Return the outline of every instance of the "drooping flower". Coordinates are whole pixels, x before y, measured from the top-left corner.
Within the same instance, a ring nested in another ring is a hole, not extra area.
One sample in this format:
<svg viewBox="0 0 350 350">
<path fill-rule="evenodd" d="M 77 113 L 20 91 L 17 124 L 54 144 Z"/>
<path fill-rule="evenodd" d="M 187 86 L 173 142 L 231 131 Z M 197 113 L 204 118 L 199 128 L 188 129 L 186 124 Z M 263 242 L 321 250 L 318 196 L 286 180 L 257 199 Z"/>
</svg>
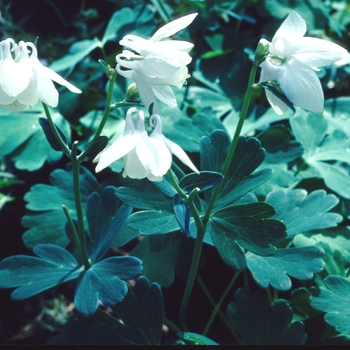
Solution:
<svg viewBox="0 0 350 350">
<path fill-rule="evenodd" d="M 148 40 L 142 38 L 138 36 L 129 34 L 123 37 L 120 44 L 134 51 L 125 50 L 116 56 L 118 74 L 133 79 L 137 86 L 141 100 L 147 108 L 153 103 L 157 112 L 159 111 L 156 103 L 156 98 L 171 107 L 177 106 L 175 95 L 170 86 L 181 88 L 189 76 L 187 66 L 192 59 L 188 52 L 195 46 L 191 43 L 186 41 L 168 40 L 160 40 L 169 37 L 188 26 L 194 19 L 198 15 L 195 13 L 180 18 L 169 23 L 161 28 Z"/>
<path fill-rule="evenodd" d="M 58 93 L 52 81 L 64 86 L 74 93 L 81 93 L 81 91 L 50 69 L 42 65 L 37 56 L 37 50 L 33 43 L 21 41 L 17 44 L 10 38 L 0 42 L 0 108 L 7 108 L 13 111 L 21 111 L 27 106 L 35 105 L 39 100 L 55 108 L 58 103 Z"/>
<path fill-rule="evenodd" d="M 98 163 L 96 167 L 96 172 L 103 170 L 112 163 L 123 157 L 124 161 L 124 166 L 123 177 L 128 177 L 137 179 L 141 179 L 146 177 L 151 181 L 161 181 L 164 176 L 171 166 L 172 158 L 172 153 L 178 157 L 182 162 L 195 172 L 199 172 L 193 164 L 185 152 L 179 146 L 168 139 L 162 133 L 162 126 L 160 116 L 155 114 L 150 117 L 150 122 L 154 129 L 149 136 L 145 128 L 145 122 L 144 113 L 136 108 L 130 108 L 126 115 L 125 131 L 115 142 L 100 153 L 93 161 Z M 132 116 L 135 112 L 137 115 L 135 122 Z"/>
<path fill-rule="evenodd" d="M 324 97 L 322 87 L 319 79 L 315 71 L 319 67 L 331 64 L 345 56 L 347 51 L 340 46 L 329 41 L 316 38 L 304 37 L 306 30 L 306 23 L 302 17 L 295 12 L 291 12 L 274 35 L 271 43 L 269 43 L 269 53 L 265 61 L 260 64 L 261 70 L 260 82 L 272 81 L 276 81 L 287 98 L 294 104 L 312 112 L 319 113 L 323 113 L 324 103 Z M 266 95 L 270 104 L 276 112 L 281 115 L 287 110 L 287 105 L 272 93 L 266 89 Z"/>
</svg>

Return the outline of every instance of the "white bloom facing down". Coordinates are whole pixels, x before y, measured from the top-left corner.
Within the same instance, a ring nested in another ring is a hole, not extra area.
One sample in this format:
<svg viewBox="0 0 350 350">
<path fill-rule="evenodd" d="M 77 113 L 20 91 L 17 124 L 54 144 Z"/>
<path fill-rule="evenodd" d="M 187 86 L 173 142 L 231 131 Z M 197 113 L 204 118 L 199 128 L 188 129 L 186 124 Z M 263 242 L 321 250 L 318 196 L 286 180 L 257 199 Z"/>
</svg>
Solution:
<svg viewBox="0 0 350 350">
<path fill-rule="evenodd" d="M 125 131 L 115 142 L 100 153 L 93 161 L 98 163 L 96 167 L 96 173 L 104 169 L 114 162 L 123 157 L 124 161 L 124 166 L 123 177 L 128 177 L 136 179 L 141 179 L 146 177 L 151 181 L 161 181 L 163 176 L 170 169 L 172 160 L 172 153 L 176 156 L 193 171 L 198 172 L 197 168 L 193 164 L 185 152 L 179 146 L 168 139 L 162 133 L 162 125 L 160 116 L 155 114 L 150 117 L 150 123 L 155 126 L 153 131 L 148 136 L 144 123 L 144 113 L 136 108 L 130 108 L 126 115 Z M 137 116 L 134 122 L 132 116 L 135 112 Z"/>
<path fill-rule="evenodd" d="M 147 109 L 153 103 L 157 112 L 156 98 L 171 107 L 177 106 L 175 95 L 170 86 L 181 88 L 188 77 L 188 70 L 187 65 L 193 60 L 188 53 L 194 46 L 192 43 L 186 41 L 170 40 L 160 40 L 169 37 L 188 26 L 194 19 L 198 15 L 195 13 L 180 18 L 165 25 L 161 28 L 148 40 L 135 35 L 126 35 L 120 42 L 121 45 L 134 51 L 125 50 L 120 54 L 116 56 L 118 74 L 133 79 L 138 88 L 141 100 L 142 100 Z"/>
<path fill-rule="evenodd" d="M 260 65 L 261 71 L 260 82 L 271 81 L 277 81 L 281 89 L 288 99 L 294 104 L 312 112 L 319 113 L 323 113 L 324 103 L 324 97 L 322 87 L 319 79 L 315 71 L 319 67 L 331 64 L 344 57 L 348 53 L 345 49 L 338 45 L 326 40 L 308 37 L 304 37 L 306 30 L 306 23 L 302 17 L 295 12 L 291 12 L 282 24 L 275 34 L 269 46 L 269 54 L 265 61 Z M 266 95 L 275 112 L 281 115 L 289 108 L 278 98 L 269 91 L 266 90 Z"/>
<path fill-rule="evenodd" d="M 9 38 L 0 42 L 0 108 L 7 108 L 13 111 L 21 111 L 27 106 L 36 104 L 39 100 L 55 108 L 58 103 L 58 93 L 52 81 L 64 86 L 74 93 L 81 93 L 81 91 L 68 82 L 55 72 L 41 64 L 37 57 L 37 50 L 33 43 L 20 41 L 17 45 L 13 39 Z M 28 52 L 29 48 L 30 54 Z"/>
</svg>

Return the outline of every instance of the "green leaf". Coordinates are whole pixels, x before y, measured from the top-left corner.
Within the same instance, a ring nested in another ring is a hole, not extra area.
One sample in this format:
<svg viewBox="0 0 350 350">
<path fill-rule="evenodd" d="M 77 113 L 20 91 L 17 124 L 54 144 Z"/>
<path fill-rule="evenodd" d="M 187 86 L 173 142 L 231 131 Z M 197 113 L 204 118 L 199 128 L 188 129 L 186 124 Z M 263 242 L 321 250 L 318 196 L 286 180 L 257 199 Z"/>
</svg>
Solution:
<svg viewBox="0 0 350 350">
<path fill-rule="evenodd" d="M 138 230 L 140 234 L 148 235 L 157 234 L 165 234 L 179 230 L 179 225 L 173 211 L 151 210 L 146 210 L 133 213 L 129 218 L 127 222 L 128 226 L 134 230 Z"/>
<path fill-rule="evenodd" d="M 273 255 L 275 251 L 274 245 L 282 242 L 286 238 L 285 225 L 281 222 L 273 219 L 269 219 L 275 212 L 273 208 L 267 204 L 257 202 L 232 206 L 215 212 L 208 223 L 207 230 L 210 234 L 214 244 L 222 259 L 230 266 L 237 270 L 242 271 L 246 266 L 246 261 L 245 256 L 240 247 L 241 246 L 254 253 L 259 255 L 266 256 Z"/>
<path fill-rule="evenodd" d="M 306 190 L 302 189 L 295 189 L 288 192 L 281 190 L 276 190 L 268 194 L 265 201 L 274 207 L 276 211 L 274 218 L 283 222 L 287 227 L 288 238 L 297 234 L 315 229 L 319 229 L 337 226 L 337 223 L 342 222 L 342 215 L 335 213 L 328 213 L 328 211 L 338 204 L 339 200 L 332 194 L 328 194 L 323 190 L 317 190 L 308 194 Z"/>
<path fill-rule="evenodd" d="M 65 249 L 55 245 L 47 244 L 43 244 L 35 246 L 33 250 L 38 257 L 19 255 L 9 257 L 3 260 L 0 265 L 0 288 L 10 288 L 19 287 L 11 293 L 11 298 L 17 300 L 25 299 L 64 282 L 77 278 L 83 270 L 83 266 L 79 266 L 75 258 Z"/>
<path fill-rule="evenodd" d="M 302 345 L 305 343 L 307 336 L 304 332 L 304 327 L 303 323 L 299 321 L 292 323 L 293 315 L 293 311 L 287 302 L 283 300 L 277 300 L 270 306 L 264 291 L 258 290 L 253 294 L 245 287 L 237 290 L 235 294 L 235 302 L 231 302 L 228 306 L 227 311 L 227 318 L 234 330 L 240 334 L 245 345 Z"/>
<path fill-rule="evenodd" d="M 109 314 L 99 310 L 91 318 L 86 318 L 72 319 L 63 327 L 61 336 L 55 340 L 55 344 L 64 345 L 89 345 L 93 344 L 98 345 L 160 345 L 164 313 L 164 309 L 161 288 L 155 283 L 150 284 L 146 277 L 138 277 L 133 291 L 130 289 L 123 301 L 112 308 L 117 316 L 122 322 Z"/>
<path fill-rule="evenodd" d="M 350 286 L 350 281 L 340 276 L 331 275 L 325 278 L 324 281 L 325 288 L 321 287 L 318 295 L 314 295 L 311 297 L 312 301 L 311 305 L 316 309 L 327 313 L 324 317 L 326 322 L 334 327 L 338 332 L 350 335 L 350 308 L 349 304 Z"/>
<path fill-rule="evenodd" d="M 131 207 L 121 204 L 115 196 L 115 192 L 116 188 L 112 186 L 107 186 L 101 191 L 101 196 L 95 192 L 91 194 L 86 205 L 86 216 L 88 223 L 88 247 L 90 251 L 89 257 L 93 262 L 101 260 L 107 252 L 119 233 L 125 225 L 128 218 L 132 211 Z"/>
<path fill-rule="evenodd" d="M 100 299 L 105 306 L 113 306 L 123 300 L 128 290 L 128 284 L 124 280 L 129 280 L 138 277 L 142 272 L 142 262 L 138 258 L 127 256 L 121 257 L 111 257 L 98 262 L 85 271 L 79 281 L 75 291 L 74 300 L 75 305 L 78 311 L 87 317 L 93 315 L 96 311 L 98 307 L 98 300 Z"/>
<path fill-rule="evenodd" d="M 68 243 L 68 239 L 65 233 L 65 228 L 66 218 L 62 209 L 62 204 L 66 205 L 69 212 L 72 218 L 76 218 L 73 182 L 73 176 L 70 164 L 66 170 L 60 169 L 54 170 L 50 175 L 50 181 L 53 185 L 37 184 L 31 187 L 30 191 L 25 194 L 24 199 L 27 203 L 26 208 L 28 211 L 22 219 L 22 225 L 29 229 L 22 237 L 25 245 L 30 248 L 40 243 L 51 243 L 66 247 Z M 101 188 L 97 181 L 90 172 L 81 166 L 80 171 L 81 200 L 84 209 L 91 192 L 100 192 Z"/>
<path fill-rule="evenodd" d="M 345 198 L 350 199 L 350 181 L 347 170 L 338 165 L 333 163 L 336 161 L 350 163 L 350 156 L 349 152 L 350 146 L 350 139 L 342 130 L 332 129 L 333 124 L 331 125 L 326 118 L 322 118 L 317 114 L 303 112 L 298 110 L 298 113 L 290 119 L 291 126 L 296 139 L 301 142 L 305 150 L 303 157 L 309 166 L 316 170 L 320 177 L 322 177 L 329 188 Z M 298 173 L 302 176 L 306 173 L 304 170 Z M 330 134 L 330 129 L 333 132 Z"/>
<path fill-rule="evenodd" d="M 55 61 L 51 64 L 49 68 L 57 72 L 69 69 L 74 69 L 75 65 L 85 58 L 88 54 L 94 50 L 99 47 L 99 48 L 103 47 L 103 43 L 96 38 L 92 39 L 87 39 L 80 41 L 74 43 L 69 49 L 69 53 L 63 57 Z"/>
<path fill-rule="evenodd" d="M 225 207 L 232 204 L 245 194 L 266 181 L 271 177 L 272 171 L 268 169 L 261 170 L 255 173 L 251 174 L 264 160 L 265 152 L 261 146 L 260 142 L 254 138 L 248 138 L 241 136 L 238 141 L 237 147 L 224 180 L 222 181 L 222 185 L 218 199 L 214 206 L 214 210 Z M 200 154 L 201 156 L 201 169 L 218 172 L 222 171 L 222 169 L 230 143 L 228 135 L 224 132 L 220 130 L 216 130 L 208 137 L 202 137 L 201 142 Z M 211 197 L 208 192 L 205 197 L 207 199 Z"/>
<path fill-rule="evenodd" d="M 325 264 L 325 269 L 328 274 L 335 274 L 347 277 L 347 270 L 350 263 L 350 232 L 348 228 L 342 226 L 326 230 L 315 231 L 298 235 L 294 238 L 293 243 L 295 246 L 300 247 L 312 246 L 316 245 L 322 248 L 325 252 L 324 260 Z"/>
<path fill-rule="evenodd" d="M 189 208 L 187 204 L 182 200 L 178 194 L 177 193 L 174 197 L 174 213 L 177 221 L 180 227 L 182 232 L 188 237 L 190 233 L 190 221 L 191 213 Z"/>
<path fill-rule="evenodd" d="M 265 161 L 271 164 L 278 163 L 283 163 L 290 162 L 298 158 L 303 154 L 304 150 L 302 146 L 299 142 L 292 140 L 293 137 L 291 133 L 286 127 L 282 126 L 272 126 L 267 130 L 261 133 L 258 137 L 259 140 L 266 151 L 266 156 Z"/>
<path fill-rule="evenodd" d="M 62 157 L 62 153 L 59 153 L 51 148 L 38 122 L 38 118 L 42 117 L 46 118 L 41 104 L 37 104 L 31 109 L 27 109 L 21 112 L 14 113 L 13 111 L 1 110 L 1 123 L 2 127 L 0 133 L 0 156 L 8 155 L 14 162 L 16 168 L 23 170 L 33 171 L 41 168 L 46 161 L 50 163 L 56 162 Z M 69 139 L 70 135 L 69 123 L 57 111 L 50 109 L 51 115 L 55 123 L 64 133 Z"/>
<path fill-rule="evenodd" d="M 178 337 L 186 341 L 187 342 L 191 345 L 219 345 L 219 344 L 209 338 L 199 334 L 190 332 L 179 332 L 181 333 L 177 333 Z"/>
<path fill-rule="evenodd" d="M 121 187 L 117 188 L 115 194 L 123 203 L 136 208 L 145 209 L 155 209 L 172 211 L 173 205 L 173 197 L 177 192 L 175 190 L 164 177 L 161 182 L 152 182 L 147 179 L 137 180 L 127 180 L 126 184 L 130 187 Z"/>
<path fill-rule="evenodd" d="M 47 139 L 47 140 L 52 148 L 56 151 L 62 151 L 62 149 L 59 143 L 53 133 L 47 119 L 43 118 L 39 118 L 38 120 L 40 125 L 42 128 Z M 66 136 L 64 134 L 60 128 L 59 128 L 55 123 L 54 126 L 57 132 L 60 136 L 64 144 L 65 143 L 66 145 L 67 140 Z"/>
<path fill-rule="evenodd" d="M 135 256 L 142 260 L 143 264 L 143 273 L 150 281 L 159 283 L 162 286 L 167 287 L 171 286 L 174 281 L 175 276 L 175 272 L 184 280 L 186 280 L 192 257 L 194 240 L 179 232 L 173 232 L 166 235 L 159 235 L 147 236 L 142 239 L 136 247 L 132 250 L 131 255 Z"/>
<path fill-rule="evenodd" d="M 289 276 L 302 280 L 307 280 L 312 279 L 314 274 L 322 271 L 324 267 L 324 263 L 322 259 L 324 255 L 323 249 L 317 246 L 312 247 L 296 248 L 282 249 L 278 249 L 273 256 L 267 257 L 258 256 L 249 252 L 246 256 L 248 268 L 252 274 L 254 279 L 262 288 L 266 288 L 270 285 L 275 289 L 284 291 L 291 289 L 292 283 Z"/>
<path fill-rule="evenodd" d="M 197 113 L 191 116 L 191 118 L 185 116 L 179 108 L 175 108 L 165 107 L 162 111 L 163 134 L 168 138 L 179 145 L 185 150 L 189 152 L 198 152 L 199 148 L 199 140 L 204 135 L 210 135 L 211 132 L 216 129 L 225 129 L 219 119 L 213 118 L 209 113 Z"/>
<path fill-rule="evenodd" d="M 224 179 L 223 175 L 219 173 L 211 171 L 202 171 L 198 173 L 200 174 L 195 173 L 191 173 L 182 177 L 179 182 L 179 186 L 186 192 L 190 192 L 196 187 L 200 189 L 200 191 L 204 191 L 214 186 L 218 183 Z"/>
</svg>

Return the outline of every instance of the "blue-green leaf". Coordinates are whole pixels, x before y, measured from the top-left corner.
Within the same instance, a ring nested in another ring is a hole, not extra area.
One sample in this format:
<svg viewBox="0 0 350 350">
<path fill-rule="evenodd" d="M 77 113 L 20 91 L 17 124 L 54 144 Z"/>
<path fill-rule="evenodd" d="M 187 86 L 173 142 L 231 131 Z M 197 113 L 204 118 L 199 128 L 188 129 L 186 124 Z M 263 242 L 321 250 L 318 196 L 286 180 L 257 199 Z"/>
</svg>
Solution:
<svg viewBox="0 0 350 350">
<path fill-rule="evenodd" d="M 68 281 L 77 278 L 83 270 L 83 266 L 79 266 L 74 257 L 65 249 L 55 245 L 47 244 L 35 246 L 33 250 L 38 257 L 19 255 L 9 257 L 3 260 L 0 265 L 0 288 L 10 288 L 19 287 L 12 292 L 11 297 L 13 299 L 19 300 L 27 298 L 57 285 Z"/>
<path fill-rule="evenodd" d="M 101 260 L 125 225 L 128 218 L 132 211 L 132 208 L 126 205 L 121 205 L 115 195 L 116 188 L 112 186 L 107 186 L 101 191 L 101 196 L 95 192 L 90 196 L 86 205 L 86 216 L 88 223 L 89 231 L 90 254 L 89 256 L 92 261 L 97 261 Z"/>
<path fill-rule="evenodd" d="M 207 337 L 196 333 L 190 332 L 181 332 L 176 334 L 178 335 L 178 336 L 187 342 L 191 345 L 219 345 L 219 344 Z"/>
<path fill-rule="evenodd" d="M 195 173 L 191 173 L 182 177 L 179 182 L 179 186 L 186 192 L 190 192 L 196 187 L 200 189 L 200 191 L 204 191 L 214 186 L 218 183 L 224 179 L 223 175 L 219 173 L 211 171 L 201 171 L 199 174 Z"/>
<path fill-rule="evenodd" d="M 53 243 L 65 247 L 68 243 L 68 239 L 65 233 L 65 228 L 66 218 L 62 209 L 62 204 L 66 205 L 69 212 L 72 218 L 76 218 L 73 182 L 73 176 L 70 164 L 66 170 L 60 169 L 54 170 L 50 175 L 50 181 L 53 185 L 41 184 L 36 184 L 25 194 L 24 199 L 27 203 L 26 208 L 28 212 L 22 219 L 22 225 L 30 229 L 23 234 L 22 238 L 26 246 L 30 248 L 41 243 Z M 93 192 L 100 192 L 101 188 L 97 181 L 91 173 L 83 167 L 80 167 L 80 186 L 83 209 L 89 197 Z"/>
<path fill-rule="evenodd" d="M 47 119 L 43 118 L 39 118 L 38 120 L 40 125 L 41 126 L 48 141 L 51 147 L 56 151 L 62 151 L 62 149 L 59 143 L 53 133 Z M 66 137 L 60 128 L 55 124 L 53 125 L 63 141 L 66 145 L 67 139 Z"/>
<path fill-rule="evenodd" d="M 147 278 L 143 277 L 139 277 L 136 281 L 133 291 L 130 289 L 123 301 L 112 308 L 118 318 L 122 320 L 122 323 L 114 317 L 100 310 L 98 310 L 94 316 L 89 318 L 82 317 L 70 320 L 63 328 L 62 335 L 55 339 L 53 344 L 60 345 L 89 345 L 93 344 L 104 345 L 160 345 L 161 341 L 163 321 L 164 317 L 164 308 L 162 294 L 160 287 L 155 283 L 150 284 Z"/>
<path fill-rule="evenodd" d="M 324 284 L 326 288 L 320 287 L 320 293 L 312 296 L 311 306 L 326 313 L 324 318 L 327 323 L 335 327 L 338 332 L 350 335 L 350 306 L 349 302 L 350 290 L 350 280 L 340 276 L 330 275 L 323 280 Z"/>
<path fill-rule="evenodd" d="M 282 221 L 287 227 L 288 238 L 300 233 L 312 230 L 337 226 L 337 223 L 342 222 L 342 215 L 335 213 L 328 213 L 328 211 L 338 204 L 339 201 L 337 197 L 332 194 L 328 194 L 323 190 L 316 190 L 309 194 L 303 189 L 295 189 L 288 192 L 281 190 L 277 190 L 270 192 L 267 196 L 265 201 L 274 207 L 276 211 L 274 218 Z"/>
<path fill-rule="evenodd" d="M 77 310 L 85 316 L 90 316 L 94 314 L 98 307 L 98 298 L 106 306 L 112 306 L 123 300 L 128 290 L 127 284 L 124 280 L 132 279 L 138 277 L 142 272 L 142 262 L 138 259 L 134 257 L 112 257 L 103 260 L 93 265 L 86 271 L 80 280 L 76 288 L 74 300 Z"/>
<path fill-rule="evenodd" d="M 242 271 L 246 265 L 245 255 L 239 247 L 239 245 L 254 253 L 259 255 L 266 256 L 273 255 L 275 251 L 274 245 L 283 242 L 286 236 L 285 225 L 281 222 L 276 220 L 270 219 L 275 212 L 271 206 L 265 203 L 257 202 L 232 206 L 226 208 L 215 212 L 212 216 L 206 229 L 210 234 L 214 244 L 223 260 L 230 266 L 237 270 Z"/>
<path fill-rule="evenodd" d="M 285 300 L 277 300 L 270 306 L 267 299 L 266 292 L 259 289 L 253 294 L 245 287 L 237 290 L 235 294 L 235 302 L 231 302 L 228 306 L 227 311 L 227 317 L 234 330 L 240 334 L 245 345 L 301 345 L 305 343 L 307 336 L 304 332 L 304 323 L 297 321 L 292 324 L 293 314 L 293 310 Z"/>
<path fill-rule="evenodd" d="M 271 177 L 272 173 L 271 169 L 266 169 L 250 174 L 264 161 L 265 152 L 258 140 L 254 138 L 248 138 L 241 136 L 238 141 L 237 147 L 224 180 L 222 181 L 222 185 L 218 199 L 215 204 L 214 208 L 223 208 L 233 203 L 248 192 L 257 187 L 266 181 Z M 216 130 L 208 137 L 202 137 L 200 145 L 201 165 L 201 169 L 218 172 L 222 171 L 222 169 L 230 143 L 229 137 L 224 131 Z M 210 190 L 205 193 L 206 200 L 210 197 Z"/>
<path fill-rule="evenodd" d="M 176 219 L 181 229 L 185 234 L 188 237 L 190 233 L 189 231 L 190 229 L 190 216 L 191 216 L 189 207 L 187 205 L 180 197 L 177 193 L 174 197 L 174 211 Z"/>
<path fill-rule="evenodd" d="M 277 290 L 290 290 L 292 283 L 288 275 L 301 280 L 307 280 L 313 278 L 314 273 L 322 271 L 324 267 L 324 263 L 322 259 L 324 255 L 324 250 L 316 245 L 312 247 L 298 248 L 282 249 L 278 249 L 273 256 L 266 257 L 258 256 L 252 253 L 248 253 L 246 256 L 247 260 L 247 265 L 254 279 L 262 288 L 266 288 L 270 285 Z"/>
</svg>

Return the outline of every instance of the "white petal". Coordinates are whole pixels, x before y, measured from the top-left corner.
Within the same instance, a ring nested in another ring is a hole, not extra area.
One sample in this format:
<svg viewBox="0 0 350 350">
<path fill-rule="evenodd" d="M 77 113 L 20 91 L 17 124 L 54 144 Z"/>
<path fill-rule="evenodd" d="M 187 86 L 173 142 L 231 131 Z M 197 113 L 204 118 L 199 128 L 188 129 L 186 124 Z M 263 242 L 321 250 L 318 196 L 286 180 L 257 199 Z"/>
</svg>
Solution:
<svg viewBox="0 0 350 350">
<path fill-rule="evenodd" d="M 164 103 L 171 107 L 176 107 L 177 103 L 175 95 L 173 91 L 170 86 L 158 85 L 152 85 L 154 96 Z M 153 112 L 156 113 L 155 109 Z"/>
<path fill-rule="evenodd" d="M 93 162 L 99 161 L 94 171 L 99 172 L 107 167 L 115 161 L 128 154 L 131 150 L 135 148 L 140 139 L 139 133 L 131 133 L 133 134 L 127 133 L 129 134 L 124 134 L 114 141 L 113 144 L 104 150 L 95 158 Z"/>
<path fill-rule="evenodd" d="M 288 106 L 280 99 L 271 92 L 265 89 L 266 96 L 268 101 L 275 112 L 276 114 L 281 115 L 285 113 L 288 109 Z"/>
<path fill-rule="evenodd" d="M 302 65 L 296 60 L 293 60 L 284 64 L 279 77 L 278 81 L 282 90 L 290 101 L 294 104 L 314 113 L 323 113 L 324 105 L 324 97 L 321 84 L 315 72 L 309 67 Z"/>
<path fill-rule="evenodd" d="M 305 37 L 301 39 L 297 51 L 292 56 L 304 64 L 310 66 L 316 66 L 318 67 L 334 63 L 340 59 L 344 58 L 347 54 L 347 50 L 336 44 L 329 41 L 315 38 Z"/>
<path fill-rule="evenodd" d="M 186 41 L 176 40 L 168 40 L 164 41 L 161 41 L 156 43 L 158 46 L 164 50 L 169 49 L 180 52 L 187 53 L 191 51 L 193 49 L 194 45 L 195 44 Z"/>
<path fill-rule="evenodd" d="M 181 17 L 175 20 L 170 22 L 162 27 L 152 36 L 151 41 L 155 42 L 167 37 L 169 37 L 181 30 L 185 28 L 190 24 L 191 24 L 194 19 L 197 15 L 197 13 L 196 13 Z"/>
<path fill-rule="evenodd" d="M 35 75 L 31 80 L 28 86 L 23 92 L 18 95 L 17 100 L 19 102 L 22 104 L 27 105 L 33 105 L 37 103 L 38 101 L 38 97 L 36 92 L 36 88 L 37 82 Z"/>
<path fill-rule="evenodd" d="M 10 96 L 16 96 L 23 91 L 28 85 L 33 75 L 32 69 L 29 63 L 28 59 L 21 60 L 20 62 L 16 63 L 11 58 L 3 61 L 1 65 L 0 72 L 0 82 L 1 86 L 6 94 Z"/>
<path fill-rule="evenodd" d="M 141 162 L 136 152 L 136 148 L 135 148 L 129 152 L 124 158 L 124 169 L 123 176 L 125 177 L 127 176 L 134 179 L 140 179 L 144 178 L 149 174 L 149 170 L 145 168 L 143 164 Z"/>
<path fill-rule="evenodd" d="M 24 110 L 27 106 L 28 105 L 24 105 L 18 102 L 19 101 L 14 101 L 13 103 L 2 107 L 6 107 L 9 110 L 15 112 L 20 112 Z"/>
<path fill-rule="evenodd" d="M 181 67 L 176 57 L 168 57 L 163 55 L 157 55 L 157 52 L 152 52 L 146 59 L 139 61 L 135 61 L 132 63 L 138 63 L 137 69 L 132 67 L 132 69 L 141 73 L 146 76 L 151 77 L 157 77 L 161 79 L 170 77 L 172 75 Z"/>
<path fill-rule="evenodd" d="M 36 77 L 37 81 L 36 92 L 39 99 L 40 100 L 46 104 L 54 108 L 58 106 L 59 95 L 51 79 L 44 74 L 40 71 L 36 71 Z"/>
<path fill-rule="evenodd" d="M 130 34 L 125 36 L 124 36 L 122 40 L 119 41 L 119 45 L 127 47 L 138 53 L 140 53 L 141 49 L 146 46 L 149 42 L 149 41 L 144 39 L 140 37 L 135 35 Z"/>
<path fill-rule="evenodd" d="M 284 38 L 290 40 L 290 41 L 294 41 L 304 36 L 305 34 L 307 29 L 305 20 L 297 13 L 293 10 L 289 15 L 284 21 L 276 32 L 271 43 L 274 44 L 274 41 L 280 38 Z"/>
<path fill-rule="evenodd" d="M 63 86 L 64 86 L 71 91 L 71 92 L 79 94 L 83 92 L 67 81 L 58 74 L 52 70 L 42 65 L 38 59 L 34 57 L 32 58 L 31 56 L 32 65 L 33 69 L 34 69 L 38 72 L 46 76 L 53 81 Z"/>
<path fill-rule="evenodd" d="M 16 100 L 17 96 L 10 96 L 6 93 L 4 91 L 0 85 L 0 103 L 1 105 L 5 105 L 13 103 Z"/>
<path fill-rule="evenodd" d="M 172 158 L 171 153 L 168 148 L 167 146 L 162 139 L 154 138 L 149 137 L 149 141 L 153 144 L 154 148 L 153 149 L 153 154 L 155 161 L 156 166 L 156 170 L 151 172 L 154 176 L 161 176 L 165 175 L 170 168 L 171 166 Z"/>
<path fill-rule="evenodd" d="M 195 166 L 187 155 L 180 146 L 168 139 L 164 137 L 164 140 L 167 146 L 171 152 L 173 154 L 184 164 L 190 168 L 192 170 L 197 173 L 199 173 L 198 169 Z"/>
<path fill-rule="evenodd" d="M 133 71 L 132 77 L 137 85 L 140 97 L 146 108 L 148 109 L 153 102 L 154 106 L 154 113 L 158 113 L 159 108 L 156 102 L 156 101 L 152 87 L 151 83 L 149 81 L 146 77 L 140 75 L 140 76 L 134 72 Z M 155 109 L 156 107 L 157 111 Z"/>
</svg>

